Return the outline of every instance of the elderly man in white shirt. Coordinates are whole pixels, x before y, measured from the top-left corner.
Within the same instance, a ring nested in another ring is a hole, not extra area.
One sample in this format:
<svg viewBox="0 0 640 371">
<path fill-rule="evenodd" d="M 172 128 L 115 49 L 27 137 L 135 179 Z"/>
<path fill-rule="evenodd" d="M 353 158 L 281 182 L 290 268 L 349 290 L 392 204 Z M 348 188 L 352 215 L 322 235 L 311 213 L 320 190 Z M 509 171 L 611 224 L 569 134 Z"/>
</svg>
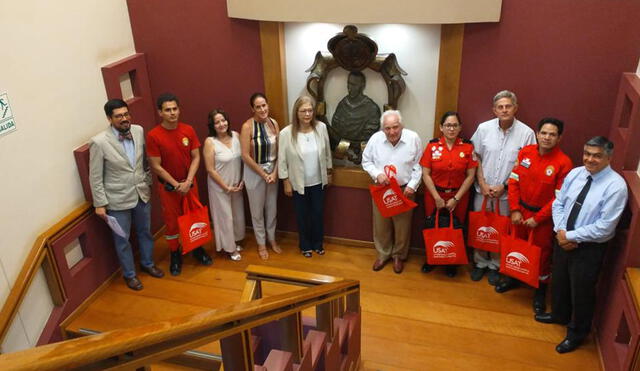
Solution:
<svg viewBox="0 0 640 371">
<path fill-rule="evenodd" d="M 422 169 L 419 163 L 422 152 L 421 140 L 416 132 L 403 128 L 401 113 L 396 110 L 384 111 L 381 117 L 381 130 L 371 136 L 363 152 L 362 161 L 363 168 L 377 184 L 388 184 L 389 180 L 383 168 L 388 165 L 394 165 L 396 172 L 395 176 L 398 183 L 403 189 L 404 195 L 412 199 L 421 181 Z M 411 231 L 412 210 L 403 213 L 389 218 L 383 218 L 376 206 L 372 201 L 373 217 L 373 239 L 378 256 L 373 266 L 373 271 L 380 271 L 392 258 L 394 273 L 401 273 L 408 255 Z"/>
<path fill-rule="evenodd" d="M 510 216 L 507 195 L 507 181 L 517 159 L 518 153 L 522 147 L 536 143 L 534 131 L 529 127 L 515 118 L 518 107 L 516 95 L 512 91 L 504 90 L 496 94 L 493 100 L 493 111 L 496 118 L 480 124 L 471 139 L 477 159 L 480 163 L 477 173 L 477 181 L 475 185 L 476 194 L 474 200 L 474 210 L 480 211 L 485 197 L 489 198 L 487 203 L 493 210 L 495 198 L 499 200 L 500 215 Z M 500 282 L 499 268 L 500 264 L 499 254 L 475 249 L 474 254 L 474 267 L 471 273 L 471 279 L 478 282 L 488 270 L 488 283 L 495 286 Z"/>
</svg>

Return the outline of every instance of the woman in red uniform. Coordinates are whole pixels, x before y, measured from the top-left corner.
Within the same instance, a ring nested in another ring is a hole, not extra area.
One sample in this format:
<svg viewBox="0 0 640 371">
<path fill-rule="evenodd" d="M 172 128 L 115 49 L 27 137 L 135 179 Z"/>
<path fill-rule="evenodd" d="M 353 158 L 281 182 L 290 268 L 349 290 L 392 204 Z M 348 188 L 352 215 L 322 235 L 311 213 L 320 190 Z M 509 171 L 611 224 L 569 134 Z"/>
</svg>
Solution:
<svg viewBox="0 0 640 371">
<path fill-rule="evenodd" d="M 428 143 L 420 162 L 423 168 L 423 180 L 426 186 L 425 197 L 425 212 L 427 216 L 433 215 L 436 209 L 446 209 L 453 212 L 454 216 L 463 224 L 465 220 L 468 206 L 469 194 L 468 190 L 473 183 L 478 164 L 473 157 L 473 144 L 468 140 L 464 140 L 459 137 L 462 123 L 457 112 L 449 111 L 443 115 L 440 124 L 441 137 L 433 139 Z M 446 265 L 446 276 L 454 277 L 458 267 L 454 265 Z M 430 272 L 435 267 L 425 264 L 421 270 L 426 273 Z"/>
</svg>

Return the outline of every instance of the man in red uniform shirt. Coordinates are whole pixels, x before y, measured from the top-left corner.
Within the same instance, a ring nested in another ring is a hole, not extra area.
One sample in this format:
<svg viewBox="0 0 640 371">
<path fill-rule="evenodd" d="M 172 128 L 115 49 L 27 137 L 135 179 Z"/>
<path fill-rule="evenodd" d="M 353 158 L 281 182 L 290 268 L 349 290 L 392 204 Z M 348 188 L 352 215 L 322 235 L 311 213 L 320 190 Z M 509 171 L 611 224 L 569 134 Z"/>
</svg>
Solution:
<svg viewBox="0 0 640 371">
<path fill-rule="evenodd" d="M 178 98 L 172 94 L 167 93 L 159 96 L 157 100 L 158 113 L 163 121 L 150 131 L 147 138 L 147 152 L 151 168 L 158 177 L 158 189 L 163 211 L 163 218 L 166 226 L 165 233 L 165 238 L 171 253 L 170 271 L 173 276 L 181 274 L 182 259 L 179 242 L 178 216 L 182 215 L 182 198 L 191 191 L 197 197 L 198 193 L 194 178 L 199 165 L 200 158 L 199 151 L 200 143 L 193 128 L 189 125 L 179 122 L 180 111 Z M 212 259 L 201 246 L 193 250 L 193 256 L 203 265 L 212 265 Z"/>
<path fill-rule="evenodd" d="M 564 178 L 572 168 L 572 161 L 557 147 L 563 132 L 563 122 L 553 118 L 544 118 L 538 124 L 537 140 L 539 144 L 530 145 L 522 148 L 518 155 L 518 159 L 510 176 L 508 186 L 508 198 L 512 222 L 516 227 L 516 232 L 520 238 L 527 239 L 530 231 L 533 230 L 533 243 L 541 248 L 540 270 L 539 275 L 540 284 L 534 295 L 533 308 L 535 313 L 543 313 L 546 306 L 545 295 L 551 272 L 551 257 L 553 237 L 553 222 L 551 218 L 551 209 L 556 193 L 560 191 Z M 501 282 L 495 287 L 496 292 L 503 293 L 517 286 L 519 281 L 505 276 Z"/>
</svg>

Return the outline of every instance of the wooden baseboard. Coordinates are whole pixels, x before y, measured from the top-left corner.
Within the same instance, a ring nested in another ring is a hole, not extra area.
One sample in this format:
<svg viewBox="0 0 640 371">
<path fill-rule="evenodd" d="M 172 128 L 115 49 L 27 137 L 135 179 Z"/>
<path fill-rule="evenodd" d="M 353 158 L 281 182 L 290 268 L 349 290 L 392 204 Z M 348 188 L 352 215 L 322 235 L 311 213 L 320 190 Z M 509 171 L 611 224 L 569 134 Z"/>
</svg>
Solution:
<svg viewBox="0 0 640 371">
<path fill-rule="evenodd" d="M 368 241 L 351 239 L 338 237 L 326 236 L 325 235 L 324 240 L 325 243 L 355 247 L 374 248 L 374 245 L 372 241 Z M 285 231 L 277 230 L 276 232 L 277 236 L 284 238 L 297 239 L 299 233 L 292 231 Z M 247 227 L 247 230 L 253 231 L 252 227 Z"/>
</svg>

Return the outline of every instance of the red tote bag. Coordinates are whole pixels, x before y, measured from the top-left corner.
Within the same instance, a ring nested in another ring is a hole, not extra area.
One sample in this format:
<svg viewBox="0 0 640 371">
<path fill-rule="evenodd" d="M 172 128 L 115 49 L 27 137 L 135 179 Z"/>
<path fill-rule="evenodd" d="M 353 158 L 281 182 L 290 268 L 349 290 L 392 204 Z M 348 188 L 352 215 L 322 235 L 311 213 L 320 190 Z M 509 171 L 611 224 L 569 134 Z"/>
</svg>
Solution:
<svg viewBox="0 0 640 371">
<path fill-rule="evenodd" d="M 183 215 L 178 217 L 178 221 L 179 231 L 182 248 L 182 254 L 185 254 L 198 247 L 212 240 L 212 232 L 209 220 L 209 215 L 208 208 L 201 204 L 192 191 L 182 198 Z"/>
<path fill-rule="evenodd" d="M 371 195 L 381 215 L 386 218 L 389 218 L 408 211 L 417 206 L 417 204 L 406 197 L 404 195 L 395 177 L 395 168 L 393 165 L 384 167 L 385 173 L 389 179 L 389 185 L 369 185 Z"/>
<path fill-rule="evenodd" d="M 533 230 L 529 232 L 528 240 L 524 240 L 515 236 L 515 228 L 513 228 L 511 234 L 501 236 L 501 259 L 500 272 L 506 275 L 519 280 L 538 289 L 539 283 L 539 270 L 541 250 L 538 246 L 533 245 L 532 240 Z"/>
<path fill-rule="evenodd" d="M 475 248 L 491 252 L 500 252 L 500 236 L 508 234 L 510 229 L 511 221 L 508 216 L 499 215 L 499 201 L 495 198 L 494 211 L 487 211 L 487 196 L 483 201 L 481 211 L 477 211 L 469 212 L 469 222 L 468 237 L 467 241 L 469 245 Z"/>
<path fill-rule="evenodd" d="M 468 263 L 462 230 L 453 228 L 453 217 L 450 211 L 450 223 L 449 227 L 443 228 L 439 227 L 439 215 L 440 209 L 436 214 L 436 218 L 435 229 L 423 229 L 423 235 L 427 257 L 427 263 L 431 265 L 460 265 Z"/>
</svg>

